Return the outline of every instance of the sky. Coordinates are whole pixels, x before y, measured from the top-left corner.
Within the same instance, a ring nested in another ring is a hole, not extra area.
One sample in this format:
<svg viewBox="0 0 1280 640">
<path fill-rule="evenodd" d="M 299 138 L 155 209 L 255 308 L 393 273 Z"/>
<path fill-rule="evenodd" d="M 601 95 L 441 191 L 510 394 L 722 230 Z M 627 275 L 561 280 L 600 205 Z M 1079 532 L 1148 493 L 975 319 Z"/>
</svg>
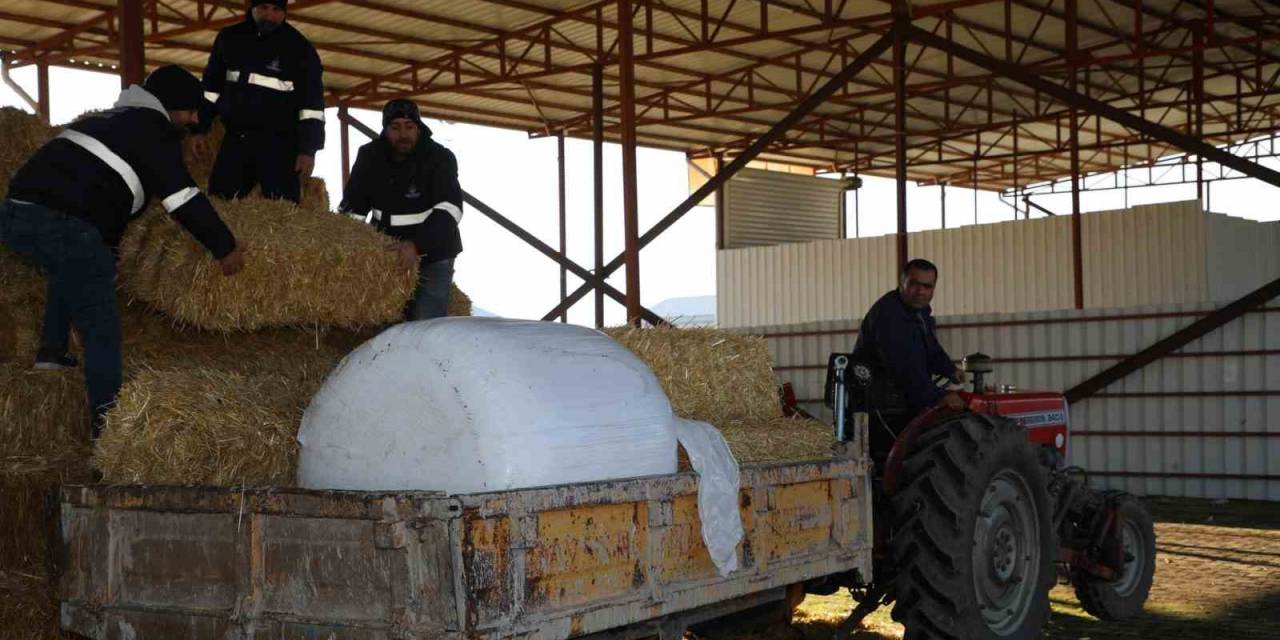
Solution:
<svg viewBox="0 0 1280 640">
<path fill-rule="evenodd" d="M 558 243 L 557 147 L 555 138 L 532 138 L 523 132 L 428 119 L 436 140 L 456 153 L 463 188 L 554 248 Z M 461 226 L 464 250 L 455 263 L 455 282 L 480 307 L 503 317 L 539 319 L 559 301 L 559 265 L 467 206 Z M 715 295 L 715 227 L 712 207 L 697 207 L 641 252 L 641 303 L 651 307 L 671 298 Z M 566 230 L 569 257 L 588 270 L 593 263 L 592 154 L 590 140 L 567 139 L 566 144 Z M 689 195 L 687 164 L 683 153 L 644 148 L 637 151 L 640 231 L 645 231 Z M 120 90 L 118 76 L 109 73 L 56 67 L 50 69 L 51 120 L 59 125 L 88 110 L 110 107 Z M 872 236 L 893 233 L 897 223 L 893 180 L 867 176 L 856 197 L 848 195 L 849 235 Z M 1221 182 L 1210 187 L 1212 211 L 1257 220 L 1280 220 L 1280 208 L 1262 204 L 1277 201 L 1277 188 L 1250 179 Z M 947 227 L 1013 220 L 1014 211 L 993 192 L 978 192 L 975 212 L 974 191 L 955 187 L 947 189 Z M 618 145 L 605 144 L 605 262 L 622 250 L 621 154 Z M 326 112 L 327 143 L 317 157 L 315 174 L 325 180 L 335 207 L 341 198 L 340 130 L 334 108 Z M 935 229 L 941 226 L 940 188 L 908 186 L 909 231 Z M 1195 199 L 1194 184 L 1129 190 L 1129 205 Z M 1114 210 L 1125 206 L 1121 191 L 1083 192 L 1082 211 Z M 594 323 L 594 297 L 590 295 L 570 310 L 570 323 Z M 1070 212 L 1069 194 L 1035 197 L 1034 201 L 1059 214 Z M 31 95 L 36 94 L 34 67 L 14 69 L 11 77 Z M 11 88 L 0 83 L 0 105 L 29 109 Z M 606 299 L 606 324 L 620 324 L 626 319 L 622 306 Z M 372 111 L 354 110 L 350 113 L 375 130 L 380 129 L 380 115 Z M 351 128 L 352 161 L 365 135 Z M 625 286 L 623 268 L 609 282 L 621 291 Z M 1265 165 L 1280 169 L 1280 161 L 1262 160 Z M 580 282 L 570 273 L 569 291 Z M 1111 176 L 1099 176 L 1089 181 L 1112 181 Z"/>
</svg>

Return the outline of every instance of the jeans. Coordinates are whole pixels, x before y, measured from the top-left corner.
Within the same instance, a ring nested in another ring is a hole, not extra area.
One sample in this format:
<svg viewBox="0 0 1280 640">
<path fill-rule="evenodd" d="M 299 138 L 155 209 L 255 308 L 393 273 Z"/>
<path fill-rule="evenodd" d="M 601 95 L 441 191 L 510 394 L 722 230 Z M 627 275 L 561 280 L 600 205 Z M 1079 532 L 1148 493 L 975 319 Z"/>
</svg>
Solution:
<svg viewBox="0 0 1280 640">
<path fill-rule="evenodd" d="M 103 241 L 98 230 L 88 221 L 40 206 L 6 200 L 0 207 L 0 242 L 17 254 L 35 262 L 43 268 L 47 279 L 47 298 L 41 341 L 41 348 L 61 351 L 66 349 L 70 326 L 77 329 L 84 343 L 84 372 L 90 407 L 94 417 L 95 433 L 103 415 L 116 401 L 122 382 L 121 327 L 115 292 L 115 262 L 113 254 Z"/>
<path fill-rule="evenodd" d="M 414 294 L 406 309 L 406 320 L 423 320 L 447 316 L 448 300 L 452 282 L 454 258 L 426 263 L 424 257 L 420 263 L 418 279 Z"/>
</svg>

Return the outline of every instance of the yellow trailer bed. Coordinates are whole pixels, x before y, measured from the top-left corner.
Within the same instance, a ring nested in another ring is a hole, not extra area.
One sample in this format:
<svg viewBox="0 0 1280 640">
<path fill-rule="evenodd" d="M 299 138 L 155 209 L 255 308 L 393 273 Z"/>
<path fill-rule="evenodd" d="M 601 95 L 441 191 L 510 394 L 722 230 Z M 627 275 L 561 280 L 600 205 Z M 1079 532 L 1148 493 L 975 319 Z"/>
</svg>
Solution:
<svg viewBox="0 0 1280 640">
<path fill-rule="evenodd" d="M 283 489 L 71 486 L 63 489 L 60 520 L 63 545 L 60 590 L 62 627 L 92 638 L 450 638 L 555 640 L 594 635 L 621 638 L 672 634 L 691 624 L 784 598 L 788 588 L 822 576 L 854 571 L 870 578 L 872 528 L 868 470 L 865 459 L 839 459 L 742 467 L 740 507 L 745 532 L 737 571 L 724 578 L 715 570 L 701 539 L 696 497 L 697 477 L 691 473 L 478 494 L 330 492 Z"/>
</svg>

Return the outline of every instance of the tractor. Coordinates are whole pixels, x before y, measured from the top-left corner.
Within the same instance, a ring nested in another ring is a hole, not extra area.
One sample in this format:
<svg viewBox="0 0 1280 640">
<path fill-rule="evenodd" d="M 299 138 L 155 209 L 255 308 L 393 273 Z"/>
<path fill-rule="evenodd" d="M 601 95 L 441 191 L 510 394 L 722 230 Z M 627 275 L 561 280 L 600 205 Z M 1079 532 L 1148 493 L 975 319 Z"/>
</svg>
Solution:
<svg viewBox="0 0 1280 640">
<path fill-rule="evenodd" d="M 1049 615 L 1049 592 L 1057 580 L 1072 584 L 1084 610 L 1102 620 L 1121 620 L 1140 613 L 1151 588 L 1155 564 L 1155 538 L 1152 517 L 1141 501 L 1128 493 L 1090 488 L 1086 471 L 1066 464 L 1070 436 L 1068 404 L 1060 393 L 1020 392 L 1011 386 L 986 384 L 993 369 L 991 358 L 979 352 L 965 357 L 961 367 L 972 379 L 972 391 L 957 390 L 967 409 L 956 413 L 934 408 L 914 417 L 907 413 L 904 398 L 886 374 L 839 352 L 829 357 L 825 401 L 834 411 L 838 446 L 859 447 L 869 454 L 874 468 L 872 484 L 875 519 L 873 576 L 843 575 L 815 581 L 805 586 L 809 593 L 829 594 L 841 587 L 849 588 L 858 604 L 837 630 L 837 639 L 845 637 L 878 606 L 892 604 L 892 617 L 905 626 L 907 639 L 1012 640 L 1038 637 Z M 951 381 L 935 378 L 940 387 Z"/>
</svg>

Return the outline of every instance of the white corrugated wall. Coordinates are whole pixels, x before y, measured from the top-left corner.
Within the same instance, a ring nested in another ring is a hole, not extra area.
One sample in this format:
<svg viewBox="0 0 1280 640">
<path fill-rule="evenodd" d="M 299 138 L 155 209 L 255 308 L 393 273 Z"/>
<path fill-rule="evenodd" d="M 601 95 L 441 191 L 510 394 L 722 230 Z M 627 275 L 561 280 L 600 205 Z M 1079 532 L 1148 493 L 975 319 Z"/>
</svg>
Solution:
<svg viewBox="0 0 1280 640">
<path fill-rule="evenodd" d="M 1143 494 L 1193 497 L 1280 500 L 1280 299 L 1266 309 L 1252 312 L 1164 359 L 1112 385 L 1096 396 L 1071 407 L 1071 462 L 1093 472 L 1096 484 Z M 940 318 L 940 339 L 954 358 L 980 350 L 998 359 L 993 382 L 1017 385 L 1020 389 L 1062 391 L 1194 321 L 1214 305 L 1200 303 L 1116 309 L 952 316 Z M 793 383 L 801 400 L 820 400 L 828 353 L 852 349 L 855 323 L 844 321 L 754 328 L 747 331 L 767 336 L 781 380 Z M 825 419 L 831 418 L 819 401 L 805 406 Z"/>
<path fill-rule="evenodd" d="M 1280 275 L 1280 225 L 1202 214 L 1196 201 L 1137 207 L 1123 211 L 1082 215 L 1084 287 L 1086 308 L 1108 308 L 1232 299 Z M 879 295 L 895 286 L 896 254 L 893 235 L 870 238 L 812 242 L 720 251 L 717 256 L 718 322 L 724 328 L 826 321 L 860 317 Z M 910 236 L 910 255 L 932 259 L 942 270 L 935 310 L 940 314 L 1034 311 L 1072 308 L 1074 301 L 1069 217 L 1058 217 L 915 233 Z"/>
<path fill-rule="evenodd" d="M 725 247 L 732 248 L 766 246 L 784 243 L 840 238 L 841 208 L 845 188 L 841 181 L 758 169 L 744 169 L 725 184 Z"/>
</svg>

